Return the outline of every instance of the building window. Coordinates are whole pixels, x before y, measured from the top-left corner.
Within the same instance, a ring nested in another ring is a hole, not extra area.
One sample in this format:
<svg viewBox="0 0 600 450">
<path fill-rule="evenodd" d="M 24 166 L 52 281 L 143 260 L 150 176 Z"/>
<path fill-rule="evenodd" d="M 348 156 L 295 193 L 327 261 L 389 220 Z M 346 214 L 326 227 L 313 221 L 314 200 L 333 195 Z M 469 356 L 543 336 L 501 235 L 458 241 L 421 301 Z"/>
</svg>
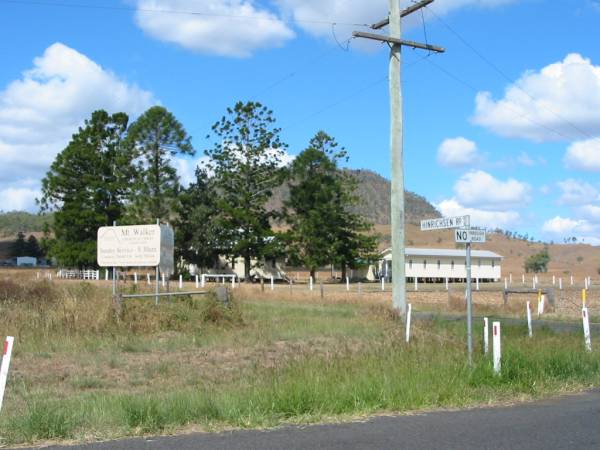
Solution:
<svg viewBox="0 0 600 450">
<path fill-rule="evenodd" d="M 413 264 L 412 260 L 409 260 L 409 269 L 412 269 L 412 262 Z"/>
<path fill-rule="evenodd" d="M 439 271 L 441 267 L 441 262 L 439 259 L 437 262 L 437 267 Z"/>
<path fill-rule="evenodd" d="M 454 270 L 454 266 L 455 264 L 453 259 L 451 262 L 451 270 Z"/>
<path fill-rule="evenodd" d="M 427 267 L 427 262 L 425 259 L 423 262 L 423 268 L 426 269 Z"/>
</svg>

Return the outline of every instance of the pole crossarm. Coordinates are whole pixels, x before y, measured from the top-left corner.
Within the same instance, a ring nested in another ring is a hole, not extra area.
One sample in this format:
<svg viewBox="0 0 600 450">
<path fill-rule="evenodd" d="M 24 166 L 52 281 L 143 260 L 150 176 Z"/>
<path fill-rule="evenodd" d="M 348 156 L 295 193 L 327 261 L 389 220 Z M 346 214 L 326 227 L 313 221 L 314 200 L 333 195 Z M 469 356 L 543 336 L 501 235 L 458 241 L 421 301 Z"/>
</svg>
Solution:
<svg viewBox="0 0 600 450">
<path fill-rule="evenodd" d="M 424 0 L 410 6 L 403 10 L 400 14 L 401 17 L 405 17 L 418 10 L 432 3 L 435 0 Z M 389 24 L 389 17 L 371 25 L 371 29 L 381 29 Z"/>
<path fill-rule="evenodd" d="M 353 31 L 353 37 L 358 37 L 363 38 L 400 45 L 432 51 L 439 53 L 445 52 L 445 49 L 441 47 L 427 44 L 424 44 L 416 42 L 373 33 L 357 31 Z"/>
</svg>

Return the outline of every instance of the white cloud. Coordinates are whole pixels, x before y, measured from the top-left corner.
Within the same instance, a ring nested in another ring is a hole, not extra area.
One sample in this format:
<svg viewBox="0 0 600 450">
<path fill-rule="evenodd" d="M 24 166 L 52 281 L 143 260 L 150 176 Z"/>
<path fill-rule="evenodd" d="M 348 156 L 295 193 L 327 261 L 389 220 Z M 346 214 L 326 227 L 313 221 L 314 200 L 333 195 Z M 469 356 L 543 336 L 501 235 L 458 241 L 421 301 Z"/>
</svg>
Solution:
<svg viewBox="0 0 600 450">
<path fill-rule="evenodd" d="M 285 14 L 298 23 L 296 24 L 310 34 L 317 37 L 332 38 L 332 31 L 330 22 L 337 22 L 336 31 L 340 39 L 347 39 L 356 26 L 345 24 L 369 24 L 374 23 L 388 16 L 389 0 L 275 0 Z M 493 7 L 516 2 L 518 0 L 438 0 L 428 7 L 437 14 L 443 15 L 460 8 L 468 6 L 485 7 Z M 404 27 L 410 27 L 421 23 L 421 15 L 417 13 L 410 16 L 405 20 Z M 407 7 L 413 2 L 406 0 L 401 0 L 401 8 Z M 425 9 L 426 18 L 430 16 Z"/>
<path fill-rule="evenodd" d="M 579 180 L 572 179 L 568 179 L 557 183 L 558 187 L 561 189 L 562 193 L 559 199 L 559 204 L 572 205 L 580 205 L 592 203 L 600 201 L 600 192 L 597 188 L 590 184 Z"/>
<path fill-rule="evenodd" d="M 593 65 L 590 60 L 576 53 L 566 55 L 564 60 L 544 67 L 538 72 L 528 70 L 515 84 L 507 86 L 503 98 L 495 100 L 490 92 L 479 92 L 476 97 L 476 109 L 473 119 L 474 123 L 485 127 L 502 136 L 524 138 L 535 141 L 570 140 L 581 139 L 582 135 L 596 135 L 600 133 L 600 67 Z"/>
<path fill-rule="evenodd" d="M 584 242 L 593 245 L 600 245 L 600 222 L 594 222 L 583 219 L 581 219 L 556 216 L 555 217 L 546 221 L 542 228 L 542 232 L 549 236 L 558 237 L 562 238 L 575 236 L 579 242 Z"/>
<path fill-rule="evenodd" d="M 186 187 L 192 183 L 196 181 L 196 177 L 195 172 L 197 167 L 202 167 L 206 168 L 206 165 L 209 160 L 208 156 L 202 156 L 200 157 L 191 159 L 182 157 L 175 157 L 173 160 L 173 164 L 180 178 L 181 184 Z"/>
<path fill-rule="evenodd" d="M 547 185 L 543 185 L 539 187 L 539 192 L 544 195 L 548 195 L 551 191 L 551 187 Z"/>
<path fill-rule="evenodd" d="M 36 208 L 36 198 L 38 198 L 40 194 L 39 189 L 23 187 L 7 187 L 3 189 L 0 189 L 1 209 L 5 211 L 20 211 L 24 210 L 29 211 L 34 211 Z"/>
<path fill-rule="evenodd" d="M 0 93 L 0 190 L 3 202 L 7 194 L 12 198 L 6 201 L 32 209 L 32 191 L 39 191 L 39 182 L 57 153 L 63 149 L 72 135 L 93 110 L 102 108 L 112 112 L 123 111 L 133 115 L 140 114 L 154 102 L 152 94 L 125 82 L 84 55 L 60 43 L 55 43 L 46 49 L 43 55 L 34 59 L 33 68 L 24 72 L 21 78 L 10 83 Z"/>
<path fill-rule="evenodd" d="M 598 223 L 600 226 L 600 206 L 592 205 L 593 204 L 588 204 L 580 207 L 576 210 L 579 216 L 583 218 L 592 222 Z"/>
<path fill-rule="evenodd" d="M 590 140 L 579 141 L 572 144 L 568 148 L 564 158 L 565 165 L 569 168 L 595 172 L 600 172 L 600 139 L 588 139 Z"/>
<path fill-rule="evenodd" d="M 470 165 L 477 163 L 481 159 L 478 151 L 477 146 L 474 142 L 463 137 L 445 139 L 439 146 L 437 156 L 437 160 L 440 165 L 448 167 L 458 167 Z"/>
<path fill-rule="evenodd" d="M 519 212 L 511 210 L 499 211 L 485 210 L 462 206 L 455 198 L 444 200 L 434 206 L 441 212 L 443 216 L 452 216 L 471 215 L 471 223 L 473 226 L 490 228 L 500 228 L 513 227 L 520 222 L 521 218 Z"/>
<path fill-rule="evenodd" d="M 265 48 L 278 47 L 294 37 L 294 32 L 275 14 L 267 9 L 255 6 L 256 2 L 249 0 L 205 0 L 201 2 L 194 0 L 137 0 L 137 9 L 135 17 L 137 25 L 149 35 L 160 40 L 177 44 L 185 48 L 198 52 L 226 56 L 247 57 L 257 50 Z M 192 11 L 205 12 L 206 14 L 165 13 L 154 12 L 150 10 Z"/>
<path fill-rule="evenodd" d="M 495 210 L 522 207 L 529 203 L 531 189 L 528 184 L 512 179 L 505 181 L 498 180 L 488 173 L 480 170 L 468 172 L 455 183 L 454 190 L 459 203 L 468 207 L 473 207 L 486 210 Z"/>
<path fill-rule="evenodd" d="M 547 221 L 543 224 L 542 231 L 547 233 L 558 234 L 556 235 L 572 234 L 576 230 L 581 227 L 585 225 L 585 222 L 580 220 L 576 220 L 568 218 L 564 218 L 560 216 L 555 216 L 555 217 Z"/>
</svg>

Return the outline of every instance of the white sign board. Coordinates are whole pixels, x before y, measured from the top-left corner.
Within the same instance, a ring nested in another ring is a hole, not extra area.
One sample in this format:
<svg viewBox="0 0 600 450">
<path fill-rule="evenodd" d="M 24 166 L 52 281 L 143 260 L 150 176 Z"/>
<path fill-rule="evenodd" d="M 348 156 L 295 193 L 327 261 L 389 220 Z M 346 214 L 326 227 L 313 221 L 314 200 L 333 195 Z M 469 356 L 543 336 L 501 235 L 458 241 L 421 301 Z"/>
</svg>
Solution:
<svg viewBox="0 0 600 450">
<path fill-rule="evenodd" d="M 455 242 L 460 243 L 486 243 L 486 235 L 484 230 L 466 229 L 458 229 L 454 231 L 455 235 Z"/>
<path fill-rule="evenodd" d="M 470 216 L 466 215 L 467 216 L 449 217 L 421 220 L 421 231 L 435 230 L 439 229 L 460 228 L 465 228 L 470 226 Z"/>
<path fill-rule="evenodd" d="M 103 267 L 132 267 L 139 266 L 150 267 L 160 265 L 163 259 L 167 259 L 170 250 L 170 264 L 173 264 L 173 231 L 168 226 L 152 225 L 134 225 L 132 226 L 114 226 L 102 227 L 98 229 L 97 254 L 98 266 Z M 163 238 L 163 234 L 168 235 Z"/>
</svg>

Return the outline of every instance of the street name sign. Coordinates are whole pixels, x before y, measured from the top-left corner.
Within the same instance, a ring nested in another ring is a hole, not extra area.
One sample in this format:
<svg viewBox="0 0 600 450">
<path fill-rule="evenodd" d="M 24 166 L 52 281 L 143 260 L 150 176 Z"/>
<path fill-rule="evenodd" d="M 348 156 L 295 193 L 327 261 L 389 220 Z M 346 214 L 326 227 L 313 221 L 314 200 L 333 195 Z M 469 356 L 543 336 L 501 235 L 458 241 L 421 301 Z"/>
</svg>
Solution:
<svg viewBox="0 0 600 450">
<path fill-rule="evenodd" d="M 99 228 L 97 234 L 97 259 L 99 267 L 152 267 L 165 264 L 172 274 L 173 258 L 173 231 L 168 225 L 135 225 L 131 226 L 109 226 Z"/>
<path fill-rule="evenodd" d="M 486 235 L 484 230 L 468 229 L 456 229 L 454 233 L 455 235 L 455 243 L 486 243 Z"/>
<path fill-rule="evenodd" d="M 466 216 L 448 217 L 421 220 L 421 231 L 425 231 L 441 229 L 460 228 L 468 228 L 470 225 L 470 216 L 466 214 Z"/>
</svg>

